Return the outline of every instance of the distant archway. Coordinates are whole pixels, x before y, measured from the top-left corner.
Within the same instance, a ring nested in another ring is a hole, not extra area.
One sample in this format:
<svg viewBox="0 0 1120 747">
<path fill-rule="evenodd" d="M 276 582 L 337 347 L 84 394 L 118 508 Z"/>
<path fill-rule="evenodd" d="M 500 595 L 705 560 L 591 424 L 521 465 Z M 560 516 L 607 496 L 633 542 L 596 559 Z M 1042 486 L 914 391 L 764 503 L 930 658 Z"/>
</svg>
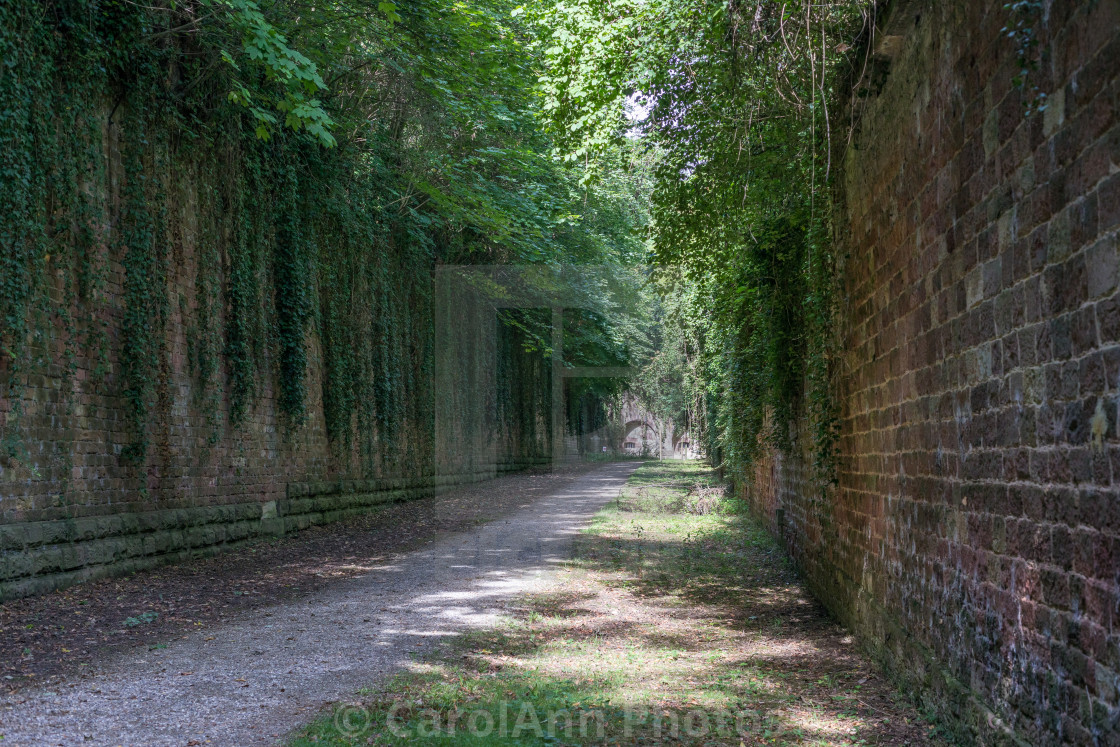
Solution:
<svg viewBox="0 0 1120 747">
<path fill-rule="evenodd" d="M 693 446 L 691 435 L 687 430 L 674 434 L 672 443 L 673 453 L 687 458 L 692 452 Z"/>
<path fill-rule="evenodd" d="M 658 432 L 656 426 L 651 422 L 647 420 L 636 419 L 626 422 L 623 428 L 623 437 L 620 445 L 623 451 L 638 451 L 637 444 L 641 442 L 656 441 L 658 436 Z M 635 434 L 641 428 L 641 435 Z"/>
</svg>

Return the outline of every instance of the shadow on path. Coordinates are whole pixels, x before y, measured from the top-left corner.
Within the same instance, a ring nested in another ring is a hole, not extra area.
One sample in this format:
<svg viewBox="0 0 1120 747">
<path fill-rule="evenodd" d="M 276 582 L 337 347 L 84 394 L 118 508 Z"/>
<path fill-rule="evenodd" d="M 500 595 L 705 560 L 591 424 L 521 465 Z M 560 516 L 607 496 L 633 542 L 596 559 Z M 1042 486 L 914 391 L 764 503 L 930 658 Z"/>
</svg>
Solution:
<svg viewBox="0 0 1120 747">
<path fill-rule="evenodd" d="M 510 609 L 514 619 L 460 637 L 390 681 L 377 684 L 362 697 L 327 713 L 294 738 L 293 747 L 309 745 L 405 744 L 418 738 L 445 744 L 505 743 L 738 744 L 891 745 L 939 745 L 931 727 L 881 678 L 848 635 L 805 590 L 777 545 L 732 499 L 709 500 L 711 475 L 699 465 L 650 465 L 636 472 L 625 490 L 575 542 L 573 557 L 550 588 L 522 594 Z"/>
<path fill-rule="evenodd" d="M 494 624 L 509 597 L 539 588 L 552 569 L 568 557 L 572 538 L 597 510 L 616 495 L 635 465 L 623 463 L 603 466 L 573 479 L 553 482 L 516 513 L 469 531 L 456 533 L 409 554 L 364 562 L 352 577 L 339 579 L 309 594 L 246 613 L 239 620 L 201 628 L 166 645 L 120 656 L 92 676 L 63 682 L 60 687 L 27 687 L 0 700 L 0 721 L 6 744 L 113 744 L 174 745 L 211 743 L 237 745 L 270 743 L 322 707 L 401 667 L 442 637 Z"/>
</svg>

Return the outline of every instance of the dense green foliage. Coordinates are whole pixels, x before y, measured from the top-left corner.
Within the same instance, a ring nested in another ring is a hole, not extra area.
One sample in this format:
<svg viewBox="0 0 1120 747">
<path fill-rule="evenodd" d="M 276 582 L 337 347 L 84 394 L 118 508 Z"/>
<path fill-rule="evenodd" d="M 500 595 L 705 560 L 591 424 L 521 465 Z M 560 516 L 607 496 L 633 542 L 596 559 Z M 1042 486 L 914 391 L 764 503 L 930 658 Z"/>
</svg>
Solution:
<svg viewBox="0 0 1120 747">
<path fill-rule="evenodd" d="M 384 0 L 202 0 L 140 4 L 124 0 L 15 0 L 0 9 L 0 48 L 9 70 L 0 84 L 4 216 L 0 217 L 0 316 L 10 424 L 19 420 L 19 388 L 34 357 L 108 348 L 105 277 L 115 261 L 124 269 L 119 369 L 106 379 L 128 402 L 131 438 L 124 455 L 144 460 L 154 413 L 166 405 L 166 324 L 176 312 L 192 320 L 189 353 L 214 442 L 241 424 L 265 391 L 272 392 L 291 429 L 304 423 L 309 399 L 320 396 L 331 440 L 372 460 L 389 458 L 403 422 L 424 423 L 432 354 L 430 272 L 436 263 L 632 264 L 652 257 L 660 301 L 636 300 L 627 308 L 595 305 L 566 317 L 565 356 L 573 365 L 614 365 L 650 359 L 636 388 L 652 407 L 704 430 L 710 453 L 742 476 L 767 445 L 790 449 L 794 430 L 809 433 L 821 477 L 829 477 L 834 451 L 835 306 L 842 259 L 833 248 L 832 146 L 843 139 L 844 82 L 858 75 L 867 10 L 862 0 L 784 3 L 773 0 L 544 0 L 520 7 L 507 0 L 391 2 Z M 595 427 L 618 381 L 587 379 L 569 381 L 569 422 Z M 548 315 L 507 316 L 522 349 L 547 356 L 550 344 Z M 175 246 L 197 247 L 193 300 L 169 297 L 179 267 Z M 43 340 L 54 313 L 91 320 L 61 340 Z M 308 380 L 313 356 L 321 356 L 322 381 Z M 17 452 L 11 425 L 3 430 L 10 454 Z"/>
<path fill-rule="evenodd" d="M 664 272 L 650 283 L 648 288 L 655 298 L 649 315 L 652 352 L 639 368 L 630 385 L 630 392 L 644 409 L 659 418 L 661 427 L 671 420 L 677 437 L 686 432 L 691 435 L 705 432 L 705 384 L 700 366 L 700 347 L 696 326 L 689 323 L 697 302 L 674 281 L 678 279 Z M 658 441 L 662 442 L 664 434 L 658 433 Z"/>
<path fill-rule="evenodd" d="M 643 256 L 648 219 L 624 148 L 614 150 L 614 176 L 587 187 L 580 167 L 556 162 L 538 120 L 536 31 L 505 0 L 394 2 L 361 0 L 315 3 L 298 0 L 156 0 L 14 0 L 0 7 L 0 191 L 0 381 L 7 412 L 2 430 L 8 456 L 19 457 L 19 414 L 26 377 L 53 365 L 61 347 L 101 358 L 106 376 L 91 385 L 105 395 L 123 395 L 130 414 L 124 456 L 142 464 L 155 426 L 170 407 L 168 325 L 175 314 L 188 321 L 188 349 L 198 400 L 208 413 L 211 444 L 240 427 L 265 392 L 272 392 L 290 430 L 303 426 L 309 400 L 321 396 L 328 433 L 341 450 L 372 461 L 407 459 L 398 446 L 404 421 L 422 425 L 430 419 L 431 273 L 435 263 L 627 263 Z M 627 354 L 602 317 L 574 331 L 608 358 Z M 123 269 L 121 297 L 107 298 L 106 280 L 118 262 Z M 177 281 L 193 278 L 194 298 L 172 293 Z M 521 338 L 528 349 L 548 335 L 540 325 Z M 309 380 L 312 356 L 321 356 L 322 380 Z M 110 327 L 117 307 L 124 307 L 118 334 Z"/>
<path fill-rule="evenodd" d="M 557 148 L 569 158 L 594 165 L 605 150 L 622 138 L 637 138 L 660 153 L 652 199 L 654 260 L 676 312 L 665 323 L 678 328 L 662 336 L 684 353 L 686 340 L 698 351 L 696 367 L 676 366 L 683 389 L 702 384 L 709 452 L 742 478 L 767 444 L 789 449 L 791 431 L 804 428 L 810 434 L 819 475 L 827 481 L 833 468 L 836 419 L 830 390 L 836 352 L 834 322 L 840 259 L 832 246 L 831 146 L 846 134 L 835 117 L 845 93 L 838 83 L 858 76 L 860 35 L 867 25 L 865 3 L 853 0 L 819 3 L 754 0 L 728 3 L 716 0 L 564 0 L 539 6 L 534 18 L 552 34 L 543 91 Z"/>
</svg>

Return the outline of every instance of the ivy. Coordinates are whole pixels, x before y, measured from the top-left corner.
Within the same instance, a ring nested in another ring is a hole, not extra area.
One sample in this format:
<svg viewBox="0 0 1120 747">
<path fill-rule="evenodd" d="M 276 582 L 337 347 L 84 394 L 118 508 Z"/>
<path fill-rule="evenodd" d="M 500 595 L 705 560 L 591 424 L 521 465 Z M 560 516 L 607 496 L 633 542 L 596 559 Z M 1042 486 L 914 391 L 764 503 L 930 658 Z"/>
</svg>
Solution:
<svg viewBox="0 0 1120 747">
<path fill-rule="evenodd" d="M 205 411 L 209 428 L 208 445 L 213 446 L 220 440 L 223 422 L 221 410 L 223 383 L 221 375 L 222 347 L 220 320 L 222 316 L 221 275 L 221 262 L 222 230 L 227 227 L 222 215 L 222 196 L 218 188 L 209 184 L 203 184 L 198 194 L 198 208 L 201 219 L 198 239 L 198 264 L 194 288 L 196 303 L 196 314 L 191 314 L 189 309 L 183 310 L 183 318 L 197 319 L 188 334 L 189 350 L 199 385 L 195 402 Z"/>
<path fill-rule="evenodd" d="M 274 280 L 280 375 L 279 388 L 279 403 L 282 411 L 296 424 L 301 423 L 305 415 L 307 355 L 305 345 L 306 326 L 310 311 L 306 254 L 302 229 L 299 199 L 299 179 L 293 166 L 288 165 L 279 168 L 279 193 L 276 205 L 276 243 L 274 263 Z"/>
<path fill-rule="evenodd" d="M 165 261 L 161 254 L 161 205 L 151 205 L 150 193 L 158 191 L 145 169 L 138 146 L 144 142 L 141 136 L 140 142 L 125 149 L 121 196 L 120 241 L 124 269 L 122 335 L 120 358 L 122 390 L 126 403 L 132 440 L 123 451 L 124 459 L 141 464 L 146 457 L 149 441 L 147 420 L 156 395 L 156 373 L 160 367 L 160 352 L 168 304 L 166 285 Z M 126 122 L 142 135 L 145 129 L 136 116 Z"/>
<path fill-rule="evenodd" d="M 37 52 L 49 47 L 50 42 L 39 25 L 34 5 L 28 2 L 4 4 L 0 9 L 0 23 L 6 31 L 0 37 L 0 58 L 7 71 L 0 78 L 0 201 L 5 214 L 0 225 L 0 325 L 0 370 L 6 369 L 6 386 L 0 397 L 8 406 L 5 414 L 3 440 L 4 456 L 15 457 L 21 452 L 16 429 L 22 408 L 22 384 L 25 373 L 24 358 L 28 343 L 28 317 L 45 268 L 46 242 L 45 231 L 46 175 L 43 162 L 35 158 L 35 151 L 50 138 L 50 126 L 43 109 L 49 110 L 52 66 L 37 57 Z"/>
<path fill-rule="evenodd" d="M 241 185 L 237 191 L 233 208 L 237 219 L 235 238 L 229 250 L 229 272 L 227 286 L 229 312 L 226 318 L 226 341 L 225 354 L 229 375 L 230 405 L 230 421 L 235 427 L 242 422 L 255 392 L 255 368 L 254 341 L 260 341 L 260 330 L 257 322 L 260 299 L 258 262 L 260 254 L 259 245 L 263 228 L 259 220 L 254 220 L 254 208 L 264 197 L 264 178 L 261 160 L 256 149 L 249 149 L 242 162 Z"/>
<path fill-rule="evenodd" d="M 1044 111 L 1047 107 L 1047 94 L 1042 91 L 1037 82 L 1033 82 L 1032 76 L 1039 68 L 1038 50 L 1039 44 L 1039 27 L 1044 11 L 1044 3 L 1040 0 L 1018 0 L 1003 4 L 1003 9 L 1009 12 L 1009 24 L 1000 30 L 1014 43 L 1017 54 L 1018 70 L 1012 81 L 1015 86 L 1028 94 L 1023 103 L 1027 116 Z"/>
</svg>

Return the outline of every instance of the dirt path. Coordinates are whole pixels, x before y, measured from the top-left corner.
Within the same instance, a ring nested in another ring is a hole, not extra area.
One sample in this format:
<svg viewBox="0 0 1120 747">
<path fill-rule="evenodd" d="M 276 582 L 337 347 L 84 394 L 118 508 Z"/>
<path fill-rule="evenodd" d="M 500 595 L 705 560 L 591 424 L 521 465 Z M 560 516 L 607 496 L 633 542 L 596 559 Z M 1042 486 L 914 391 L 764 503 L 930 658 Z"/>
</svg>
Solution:
<svg viewBox="0 0 1120 747">
<path fill-rule="evenodd" d="M 449 532 L 460 532 L 513 513 L 593 468 L 589 465 L 570 465 L 561 471 L 510 475 L 479 484 L 466 485 L 433 498 L 383 505 L 352 519 L 315 527 L 277 539 L 260 540 L 211 556 L 130 575 L 83 584 L 53 593 L 0 603 L 0 694 L 16 692 L 28 686 L 47 686 L 48 691 L 66 686 L 73 678 L 93 675 L 117 656 L 137 648 L 161 647 L 185 634 L 224 623 L 260 609 L 295 600 L 344 578 L 355 577 L 403 552 L 414 550 Z"/>
<path fill-rule="evenodd" d="M 374 682 L 294 735 L 289 747 L 357 747 L 367 745 L 407 745 L 439 735 L 439 744 L 488 744 L 507 739 L 519 744 L 618 745 L 811 745 L 815 747 L 940 747 L 937 724 L 926 721 L 861 652 L 856 642 L 807 592 L 784 553 L 738 501 L 724 495 L 709 467 L 695 462 L 649 462 L 633 473 L 619 498 L 607 504 L 574 543 L 573 553 L 546 588 L 518 596 L 500 625 L 459 635 L 391 678 Z"/>
<path fill-rule="evenodd" d="M 634 464 L 608 464 L 545 493 L 509 517 L 435 541 L 429 547 L 352 571 L 361 574 L 324 584 L 310 594 L 246 612 L 237 619 L 205 626 L 165 646 L 122 654 L 90 677 L 60 679 L 55 684 L 26 687 L 0 698 L 0 729 L 5 745 L 103 744 L 110 745 L 267 745 L 312 716 L 324 703 L 344 699 L 356 690 L 396 670 L 446 636 L 493 624 L 509 598 L 540 589 L 551 568 L 570 553 L 572 536 L 604 503 L 617 496 Z"/>
</svg>

